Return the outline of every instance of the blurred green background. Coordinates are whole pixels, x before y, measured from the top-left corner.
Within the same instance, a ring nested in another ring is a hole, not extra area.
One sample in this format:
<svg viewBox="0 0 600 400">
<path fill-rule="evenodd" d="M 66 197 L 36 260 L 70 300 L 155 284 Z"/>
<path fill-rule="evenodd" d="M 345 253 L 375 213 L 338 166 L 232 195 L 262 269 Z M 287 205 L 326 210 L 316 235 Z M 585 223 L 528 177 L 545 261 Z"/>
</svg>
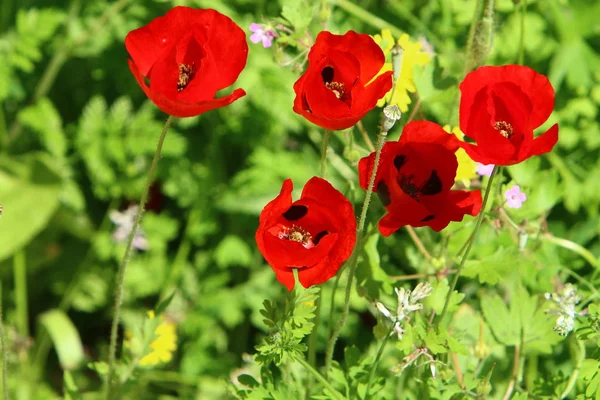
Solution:
<svg viewBox="0 0 600 400">
<path fill-rule="evenodd" d="M 0 203 L 5 208 L 0 223 L 0 275 L 12 399 L 55 399 L 66 393 L 99 389 L 102 366 L 87 363 L 106 359 L 116 269 L 125 247 L 114 240 L 110 211 L 125 209 L 138 201 L 165 116 L 147 100 L 128 70 L 124 35 L 177 5 L 216 9 L 234 19 L 247 33 L 251 22 L 274 22 L 283 15 L 289 28 L 313 38 L 324 25 L 335 34 L 351 29 L 373 35 L 389 27 L 396 38 L 404 31 L 414 39 L 425 38 L 436 55 L 427 68 L 416 70 L 414 79 L 421 105 L 414 118 L 457 125 L 458 83 L 462 80 L 465 44 L 476 2 L 471 0 L 366 0 L 353 3 L 341 0 L 117 1 L 0 0 Z M 302 67 L 294 36 L 267 49 L 251 43 L 247 66 L 234 86 L 243 88 L 248 94 L 230 106 L 193 118 L 177 120 L 168 134 L 149 208 L 142 224 L 149 250 L 136 252 L 127 270 L 123 333 L 131 340 L 140 339 L 147 310 L 154 309 L 158 300 L 176 291 L 176 295 L 162 318 L 177 326 L 177 348 L 171 361 L 135 370 L 137 380 L 126 387 L 128 398 L 227 398 L 226 381 L 246 367 L 265 330 L 259 312 L 263 299 L 282 297 L 283 289 L 253 243 L 261 208 L 279 192 L 283 179 L 292 177 L 297 193 L 309 178 L 319 173 L 321 131 L 292 112 L 293 85 Z M 486 64 L 516 63 L 519 58 L 521 29 L 524 25 L 523 62 L 549 77 L 556 91 L 556 110 L 545 128 L 558 121 L 561 137 L 553 153 L 511 168 L 505 178 L 520 184 L 530 196 L 527 205 L 512 217 L 547 224 L 551 232 L 580 247 L 574 252 L 557 246 L 534 248 L 537 265 L 523 267 L 525 284 L 533 294 L 553 290 L 553 280 L 567 280 L 564 267 L 575 270 L 592 286 L 597 286 L 600 224 L 600 2 L 592 0 L 527 0 L 525 15 L 511 0 L 496 1 L 492 48 Z M 425 262 L 403 230 L 378 244 L 377 270 L 366 257 L 359 280 L 372 299 L 391 295 L 392 276 L 435 271 L 439 267 Z M 358 204 L 364 193 L 357 189 L 356 154 L 366 155 L 358 132 L 334 134 L 327 178 Z M 375 318 L 366 301 L 354 295 L 353 312 L 340 343 L 369 349 Z M 441 254 L 455 253 L 461 243 L 420 228 L 423 241 Z M 493 254 L 503 239 L 489 226 L 474 257 Z M 522 265 L 522 253 L 500 254 L 500 265 Z M 378 116 L 375 110 L 363 122 L 374 141 Z M 548 361 L 544 368 L 547 381 L 559 372 L 561 363 Z M 492 289 L 471 281 L 462 287 L 471 294 Z M 569 343 L 556 346 L 555 352 L 568 361 Z M 507 378 L 511 365 L 499 356 L 498 367 Z M 383 210 L 378 204 L 371 213 L 373 223 Z M 325 344 L 327 332 L 323 327 L 319 342 Z M 500 270 L 502 280 L 512 272 Z M 72 371 L 65 382 L 63 370 Z"/>
</svg>

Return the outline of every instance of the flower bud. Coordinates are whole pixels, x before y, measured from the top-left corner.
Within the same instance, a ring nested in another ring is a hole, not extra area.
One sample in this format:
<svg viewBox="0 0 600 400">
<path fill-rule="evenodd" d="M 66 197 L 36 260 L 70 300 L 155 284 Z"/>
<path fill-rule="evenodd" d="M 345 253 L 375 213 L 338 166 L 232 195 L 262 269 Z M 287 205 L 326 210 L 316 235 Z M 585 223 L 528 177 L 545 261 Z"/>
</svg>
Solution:
<svg viewBox="0 0 600 400">
<path fill-rule="evenodd" d="M 344 153 L 343 154 L 345 158 L 351 162 L 357 162 L 361 157 L 360 152 L 357 150 L 348 146 L 344 149 Z"/>
<path fill-rule="evenodd" d="M 484 397 L 488 395 L 491 391 L 492 390 L 492 386 L 490 382 L 485 378 L 480 380 L 476 387 L 476 392 L 479 396 Z"/>
<path fill-rule="evenodd" d="M 396 121 L 400 120 L 402 115 L 400 110 L 397 105 L 389 105 L 383 108 L 383 114 L 381 126 L 383 132 L 389 132 L 394 125 Z"/>
<path fill-rule="evenodd" d="M 477 359 L 484 359 L 488 357 L 490 353 L 490 346 L 484 343 L 477 343 L 474 347 L 474 353 Z"/>
</svg>

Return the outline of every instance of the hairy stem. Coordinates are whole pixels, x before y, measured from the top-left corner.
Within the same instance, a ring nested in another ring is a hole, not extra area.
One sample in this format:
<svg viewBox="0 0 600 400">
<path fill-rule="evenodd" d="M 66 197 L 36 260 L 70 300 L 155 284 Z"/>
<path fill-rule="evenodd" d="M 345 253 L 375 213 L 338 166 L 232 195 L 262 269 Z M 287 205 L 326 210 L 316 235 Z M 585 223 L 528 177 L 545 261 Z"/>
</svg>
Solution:
<svg viewBox="0 0 600 400">
<path fill-rule="evenodd" d="M 134 239 L 140 225 L 145 206 L 148 199 L 150 188 L 153 181 L 156 169 L 161 153 L 166 134 L 173 120 L 173 116 L 169 116 L 161 132 L 158 142 L 157 147 L 147 178 L 146 184 L 140 200 L 135 220 L 129 235 L 124 255 L 118 269 L 117 288 L 115 296 L 115 309 L 111 329 L 108 365 L 108 373 L 106 383 L 106 396 L 107 400 L 111 400 L 112 396 L 115 370 L 117 339 L 118 328 L 120 320 L 120 315 L 124 292 L 124 282 L 126 267 L 130 258 Z"/>
<path fill-rule="evenodd" d="M 346 321 L 349 312 L 351 291 L 359 254 L 362 241 L 362 237 L 366 219 L 367 211 L 370 204 L 372 194 L 374 187 L 375 179 L 380 159 L 381 152 L 387 136 L 387 131 L 382 131 L 379 133 L 376 147 L 376 151 L 374 163 L 362 208 L 357 229 L 357 236 L 356 245 L 352 254 L 348 261 L 349 269 L 347 286 L 346 284 L 344 307 L 342 314 L 336 325 L 328 342 L 325 355 L 325 376 L 327 376 L 332 360 L 335 344 Z"/>
<path fill-rule="evenodd" d="M 453 291 L 454 291 L 463 268 L 472 248 L 472 246 L 475 241 L 477 234 L 482 223 L 485 212 L 485 210 L 491 191 L 493 181 L 498 172 L 499 168 L 495 167 L 491 175 L 487 185 L 486 190 L 481 208 L 473 231 L 468 240 L 468 243 L 459 265 L 453 279 L 446 297 L 443 309 L 438 320 L 438 326 L 443 319 L 447 311 Z"/>
</svg>

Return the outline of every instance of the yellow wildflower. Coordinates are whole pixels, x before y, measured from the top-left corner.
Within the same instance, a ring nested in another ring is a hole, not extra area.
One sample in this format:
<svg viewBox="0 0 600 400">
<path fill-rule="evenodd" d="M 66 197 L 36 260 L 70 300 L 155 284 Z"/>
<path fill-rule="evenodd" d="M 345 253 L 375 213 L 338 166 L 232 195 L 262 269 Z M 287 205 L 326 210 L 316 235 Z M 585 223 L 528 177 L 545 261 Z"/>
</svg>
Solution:
<svg viewBox="0 0 600 400">
<path fill-rule="evenodd" d="M 177 347 L 177 337 L 175 324 L 163 318 L 163 321 L 157 327 L 154 333 L 157 337 L 150 345 L 152 351 L 141 359 L 139 363 L 140 366 L 152 366 L 161 363 L 167 363 L 172 359 L 173 353 Z M 148 316 L 150 320 L 155 320 L 155 315 L 153 311 L 149 311 Z"/>
<path fill-rule="evenodd" d="M 460 148 L 456 153 L 457 158 L 458 162 L 458 167 L 455 179 L 455 181 L 463 183 L 467 188 L 470 184 L 471 180 L 478 177 L 476 173 L 476 166 L 475 162 L 471 159 L 464 149 Z M 450 125 L 446 125 L 442 128 L 449 133 L 455 134 L 459 140 L 464 141 L 464 135 L 458 126 L 451 129 Z"/>
<path fill-rule="evenodd" d="M 402 112 L 406 112 L 411 101 L 409 94 L 416 92 L 416 88 L 413 77 L 413 73 L 415 65 L 424 66 L 431 60 L 431 56 L 427 52 L 423 51 L 420 43 L 410 39 L 409 35 L 403 34 L 396 43 L 403 49 L 400 75 L 393 89 L 377 102 L 377 106 L 382 107 L 387 103 L 389 105 L 397 105 Z M 391 51 L 394 45 L 394 40 L 389 29 L 384 29 L 381 33 L 373 36 L 374 41 L 381 47 L 388 61 L 383 66 L 379 74 L 392 70 L 391 55 Z M 391 97 L 393 92 L 393 99 Z"/>
</svg>

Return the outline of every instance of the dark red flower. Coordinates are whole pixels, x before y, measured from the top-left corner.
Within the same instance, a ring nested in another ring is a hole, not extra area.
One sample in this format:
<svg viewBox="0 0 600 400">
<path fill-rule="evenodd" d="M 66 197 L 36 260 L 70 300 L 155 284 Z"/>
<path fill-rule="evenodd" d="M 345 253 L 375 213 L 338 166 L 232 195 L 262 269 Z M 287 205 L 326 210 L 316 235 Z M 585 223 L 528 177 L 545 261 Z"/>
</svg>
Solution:
<svg viewBox="0 0 600 400">
<path fill-rule="evenodd" d="M 147 25 L 129 32 L 124 42 L 130 57 L 129 66 L 138 83 L 148 97 L 164 112 L 177 117 L 191 117 L 229 104 L 246 94 L 243 89 L 236 89 L 230 96 L 215 98 L 217 91 L 228 87 L 234 83 L 246 64 L 248 48 L 244 31 L 229 18 L 211 9 L 197 9 L 182 6 L 171 9 L 165 16 L 156 18 Z"/>
<path fill-rule="evenodd" d="M 482 202 L 480 191 L 450 190 L 454 184 L 458 163 L 455 153 L 459 146 L 459 141 L 455 135 L 447 133 L 437 124 L 427 121 L 413 121 L 406 125 L 398 142 L 388 142 L 383 147 L 374 187 L 388 212 L 379 222 L 379 229 L 382 235 L 388 236 L 403 226 L 408 225 L 415 227 L 428 226 L 439 232 L 452 221 L 462 221 L 464 214 L 477 215 L 480 210 Z M 367 189 L 375 158 L 375 152 L 359 161 L 359 176 L 361 188 Z"/>
<path fill-rule="evenodd" d="M 460 86 L 461 93 L 460 114 L 460 127 L 464 134 L 475 141 L 476 145 L 465 143 L 460 144 L 472 159 L 483 164 L 510 165 L 518 163 L 534 155 L 539 155 L 551 151 L 558 139 L 558 124 L 553 125 L 546 133 L 534 138 L 533 131 L 548 119 L 554 107 L 554 90 L 547 78 L 528 67 L 516 65 L 482 67 L 468 74 Z"/>
<path fill-rule="evenodd" d="M 294 285 L 293 269 L 298 268 L 300 284 L 305 287 L 325 282 L 334 276 L 344 261 L 350 257 L 356 241 L 356 223 L 352 205 L 343 195 L 324 179 L 313 177 L 306 184 L 299 200 L 292 202 L 292 194 L 293 185 L 290 179 L 284 181 L 279 195 L 265 206 L 260 216 L 260 224 L 256 234 L 256 241 L 259 249 L 276 274 L 277 280 L 283 284 L 291 291 Z"/>
<path fill-rule="evenodd" d="M 377 101 L 385 95 L 392 87 L 392 70 L 377 76 L 385 62 L 385 57 L 381 49 L 370 36 L 350 31 L 343 35 L 335 35 L 322 30 L 318 36 L 308 55 L 308 67 L 306 71 L 294 85 L 295 97 L 293 110 L 315 124 L 330 130 L 346 129 L 357 123 L 365 114 L 376 106 Z"/>
</svg>

